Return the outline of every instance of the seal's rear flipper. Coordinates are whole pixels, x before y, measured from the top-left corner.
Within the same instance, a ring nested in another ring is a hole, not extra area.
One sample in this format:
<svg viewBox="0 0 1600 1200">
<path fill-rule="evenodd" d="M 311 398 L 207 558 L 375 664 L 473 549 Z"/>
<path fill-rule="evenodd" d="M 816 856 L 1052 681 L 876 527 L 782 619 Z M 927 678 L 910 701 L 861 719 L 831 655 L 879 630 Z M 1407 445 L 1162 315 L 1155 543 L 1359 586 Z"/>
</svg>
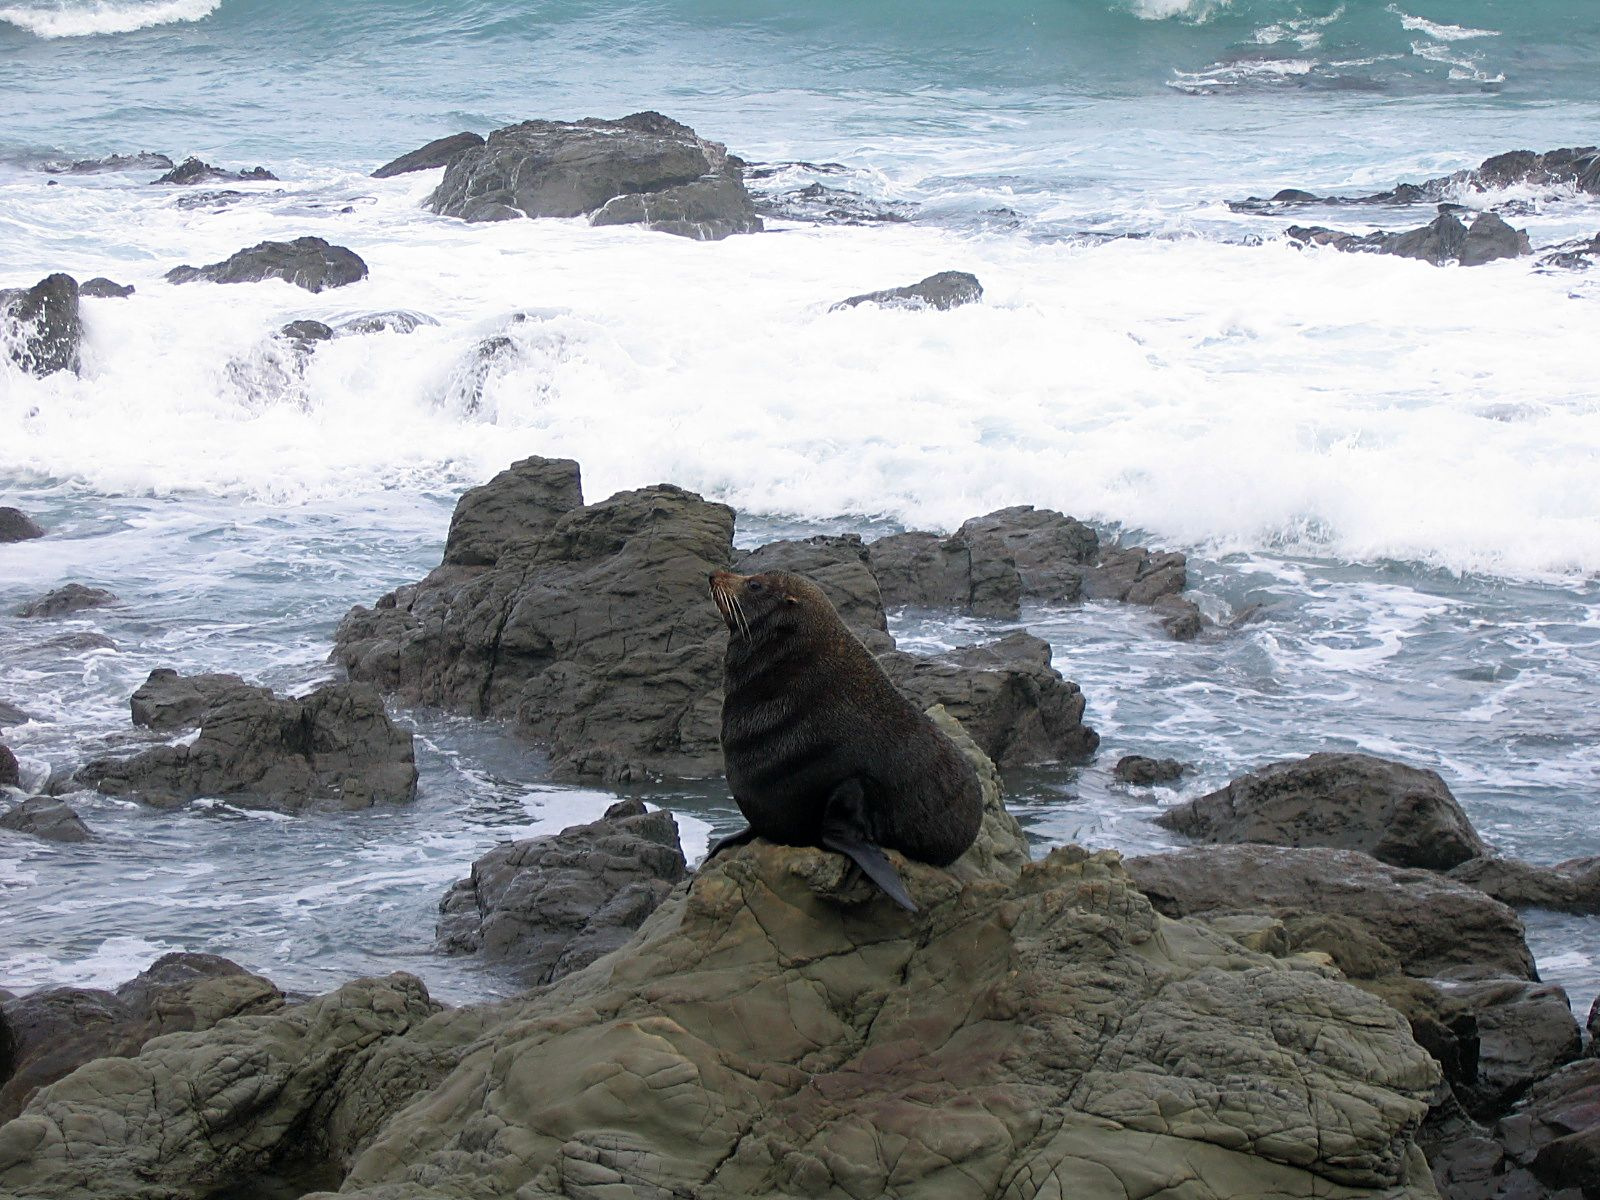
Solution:
<svg viewBox="0 0 1600 1200">
<path fill-rule="evenodd" d="M 748 843 L 753 840 L 757 835 L 753 827 L 748 826 L 741 831 L 725 836 L 711 845 L 701 863 L 702 867 L 723 850 L 737 847 Z"/>
<path fill-rule="evenodd" d="M 843 837 L 831 830 L 825 830 L 821 840 L 824 847 L 846 855 L 894 902 L 909 912 L 918 912 L 918 907 L 909 895 L 897 871 L 882 849 L 875 844 Z"/>
</svg>

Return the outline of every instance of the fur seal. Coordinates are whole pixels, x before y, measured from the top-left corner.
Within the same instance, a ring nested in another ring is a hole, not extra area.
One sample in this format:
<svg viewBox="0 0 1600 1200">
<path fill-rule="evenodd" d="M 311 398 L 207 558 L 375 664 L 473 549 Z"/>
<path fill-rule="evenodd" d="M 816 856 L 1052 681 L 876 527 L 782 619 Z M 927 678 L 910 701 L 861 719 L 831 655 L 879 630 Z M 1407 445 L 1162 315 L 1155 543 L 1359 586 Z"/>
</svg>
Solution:
<svg viewBox="0 0 1600 1200">
<path fill-rule="evenodd" d="M 729 629 L 721 736 L 728 785 L 750 827 L 715 843 L 706 857 L 759 836 L 784 844 L 820 846 L 845 854 L 894 901 L 909 911 L 917 910 L 883 848 L 892 848 L 913 859 L 943 867 L 958 858 L 974 842 L 982 820 L 982 797 L 976 771 L 952 741 L 895 688 L 870 652 L 847 627 L 821 589 L 804 577 L 784 571 L 744 576 L 720 570 L 709 577 L 712 595 Z"/>
</svg>

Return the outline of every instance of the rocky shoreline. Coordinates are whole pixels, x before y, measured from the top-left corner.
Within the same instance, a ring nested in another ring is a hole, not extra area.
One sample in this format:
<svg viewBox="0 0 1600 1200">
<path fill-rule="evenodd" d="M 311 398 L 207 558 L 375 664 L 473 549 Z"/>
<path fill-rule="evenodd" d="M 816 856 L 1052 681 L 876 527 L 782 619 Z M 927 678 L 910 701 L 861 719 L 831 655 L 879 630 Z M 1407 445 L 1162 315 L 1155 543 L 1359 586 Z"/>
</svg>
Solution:
<svg viewBox="0 0 1600 1200">
<path fill-rule="evenodd" d="M 1206 1194 L 1591 1200 L 1600 1141 L 1598 1011 L 1582 1030 L 1562 989 L 1540 982 L 1514 905 L 1600 914 L 1600 858 L 1542 868 L 1495 856 L 1437 774 L 1365 755 L 1329 754 L 1265 766 L 1163 815 L 1195 848 L 1129 859 L 1068 845 L 1037 861 L 1003 803 L 999 767 L 1084 758 L 1097 748 L 1080 690 L 1051 667 L 1048 645 L 1026 633 L 930 658 L 900 651 L 888 631 L 886 605 L 1016 616 L 1021 606 L 1113 599 L 1151 611 L 1153 635 L 1189 603 L 1203 639 L 1231 636 L 1186 600 L 1183 555 L 1111 545 L 1068 515 L 1023 507 L 972 518 L 954 536 L 820 537 L 734 549 L 732 510 L 665 483 L 586 504 L 577 462 L 532 458 L 461 496 L 438 569 L 345 618 L 332 655 L 353 679 L 294 699 L 228 676 L 157 671 L 132 697 L 124 749 L 63 774 L 0 820 L 0 838 L 74 828 L 61 798 L 87 786 L 167 807 L 204 794 L 288 812 L 407 803 L 417 780 L 409 736 L 386 717 L 382 696 L 502 721 L 550 748 L 557 773 L 608 782 L 716 774 L 720 625 L 703 592 L 710 568 L 798 569 L 815 579 L 895 679 L 962 742 L 985 780 L 986 820 L 977 845 L 949 871 L 898 863 L 924 912 L 913 920 L 880 900 L 836 855 L 756 843 L 690 875 L 672 816 L 627 799 L 590 824 L 490 849 L 440 900 L 436 947 L 512 970 L 530 990 L 511 1002 L 443 1008 L 412 975 L 360 980 L 319 998 L 296 997 L 214 955 L 170 955 L 113 993 L 63 987 L 0 1000 L 0 1197 L 210 1197 L 262 1187 L 386 1200 L 491 1194 L 1024 1196 L 1059 1190 L 1120 1196 L 1181 1180 Z M 38 608 L 38 620 L 118 598 L 63 587 Z M 1182 763 L 1125 763 L 1131 785 L 1173 778 Z"/>
</svg>

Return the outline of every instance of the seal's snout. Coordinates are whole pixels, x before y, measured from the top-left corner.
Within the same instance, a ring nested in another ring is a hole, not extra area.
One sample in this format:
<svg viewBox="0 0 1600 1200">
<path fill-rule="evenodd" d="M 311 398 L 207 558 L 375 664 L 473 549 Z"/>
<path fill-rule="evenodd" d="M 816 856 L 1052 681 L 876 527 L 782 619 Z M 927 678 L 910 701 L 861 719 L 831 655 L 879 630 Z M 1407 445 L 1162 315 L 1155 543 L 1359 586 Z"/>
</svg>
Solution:
<svg viewBox="0 0 1600 1200">
<path fill-rule="evenodd" d="M 711 572 L 708 577 L 711 595 L 731 632 L 748 634 L 749 628 L 738 597 L 739 586 L 743 581 L 743 577 L 725 570 Z"/>
</svg>

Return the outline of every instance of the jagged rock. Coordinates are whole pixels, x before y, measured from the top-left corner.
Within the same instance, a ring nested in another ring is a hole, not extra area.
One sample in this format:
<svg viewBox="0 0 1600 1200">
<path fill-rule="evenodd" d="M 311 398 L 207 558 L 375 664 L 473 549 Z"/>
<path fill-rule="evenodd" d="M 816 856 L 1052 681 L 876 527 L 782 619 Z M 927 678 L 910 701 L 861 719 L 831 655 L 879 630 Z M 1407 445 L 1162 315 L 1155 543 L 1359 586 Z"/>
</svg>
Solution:
<svg viewBox="0 0 1600 1200">
<path fill-rule="evenodd" d="M 201 182 L 224 181 L 276 181 L 279 177 L 260 166 L 243 170 L 229 170 L 215 167 L 191 156 L 153 182 L 162 185 L 177 185 L 186 186 Z"/>
<path fill-rule="evenodd" d="M 1514 258 L 1532 253 L 1527 233 L 1513 228 L 1501 217 L 1491 212 L 1478 215 L 1469 229 L 1458 260 L 1462 266 L 1478 265 L 1504 258 Z"/>
<path fill-rule="evenodd" d="M 880 538 L 869 546 L 870 563 L 886 604 L 956 609 L 978 616 L 1015 620 L 1021 611 L 1022 583 L 1015 563 L 1007 557 L 980 555 L 961 534 L 946 538 L 927 532 L 913 531 Z"/>
<path fill-rule="evenodd" d="M 243 697 L 270 699 L 271 690 L 247 684 L 240 676 L 228 674 L 206 674 L 184 677 L 171 668 L 159 668 L 152 671 L 145 682 L 131 696 L 130 707 L 132 724 L 158 731 L 173 731 L 198 727 L 209 710 L 226 701 Z"/>
<path fill-rule="evenodd" d="M 66 843 L 88 841 L 92 835 L 88 828 L 71 807 L 61 800 L 45 796 L 34 796 L 0 815 L 0 829 L 34 836 L 45 840 Z M 4 747 L 0 747 L 0 761 L 10 754 Z M 15 758 L 10 761 L 15 775 Z M 0 783 L 4 782 L 2 769 L 0 771 Z"/>
<path fill-rule="evenodd" d="M 79 286 L 72 276 L 56 272 L 29 288 L 0 288 L 0 333 L 11 357 L 24 371 L 42 377 L 61 371 L 79 372 L 82 325 L 79 308 Z"/>
<path fill-rule="evenodd" d="M 576 463 L 529 459 L 468 496 L 453 527 L 445 562 L 422 581 L 351 612 L 336 633 L 334 657 L 351 674 L 413 703 L 514 720 L 523 731 L 549 745 L 558 776 L 596 775 L 613 782 L 654 775 L 701 777 L 720 774 L 721 664 L 728 634 L 707 592 L 707 576 L 733 563 L 733 512 L 668 484 L 619 494 L 603 502 L 562 510 L 579 501 Z M 1078 690 L 1053 672 L 1031 644 L 1010 651 L 991 680 L 977 667 L 948 662 L 919 669 L 902 658 L 884 658 L 885 669 L 923 705 L 946 701 L 981 721 L 989 749 L 1011 762 L 1041 735 L 1060 735 L 1048 758 L 1074 757 L 1093 731 L 1061 728 L 1065 714 L 1082 709 Z M 765 547 L 740 558 L 742 570 L 801 569 L 814 576 L 872 651 L 885 655 L 893 648 L 874 581 L 856 539 L 814 539 Z M 1001 712 L 1017 718 L 1021 734 L 1000 730 Z M 1041 714 L 1018 713 L 1018 706 L 1037 694 Z"/>
<path fill-rule="evenodd" d="M 37 1090 L 61 1079 L 85 1063 L 105 1057 L 135 1055 L 151 1038 L 176 1032 L 209 1029 L 228 1017 L 274 1011 L 283 1005 L 283 994 L 268 980 L 248 972 L 230 960 L 209 954 L 171 953 L 156 960 L 148 969 L 112 992 L 70 987 L 49 989 L 10 999 L 0 1005 L 0 1026 L 10 1034 L 11 1056 L 0 1055 L 0 1126 L 17 1115 Z"/>
<path fill-rule="evenodd" d="M 885 307 L 946 310 L 979 301 L 984 291 L 976 276 L 966 272 L 945 271 L 929 276 L 914 284 L 851 296 L 832 305 L 830 311 L 852 308 L 865 302 Z"/>
<path fill-rule="evenodd" d="M 97 298 L 125 298 L 134 294 L 136 288 L 132 285 L 122 285 L 104 277 L 95 277 L 80 285 L 79 295 Z"/>
<path fill-rule="evenodd" d="M 407 173 L 447 166 L 455 157 L 464 151 L 483 146 L 486 140 L 479 134 L 472 132 L 462 132 L 436 139 L 381 166 L 371 173 L 372 178 L 388 178 Z"/>
<path fill-rule="evenodd" d="M 0 544 L 10 543 L 42 537 L 46 532 L 30 518 L 19 510 L 11 507 L 0 507 Z"/>
<path fill-rule="evenodd" d="M 1556 268 L 1585 270 L 1600 260 L 1600 232 L 1588 239 L 1579 238 L 1553 246 L 1544 248 L 1545 252 L 1538 265 L 1542 268 Z"/>
<path fill-rule="evenodd" d="M 1339 915 L 1357 920 L 1362 928 L 1396 956 L 1404 972 L 1424 977 L 1537 979 L 1532 956 L 1525 942 L 1523 926 L 1514 911 L 1476 890 L 1432 872 L 1392 867 L 1356 850 L 1241 845 L 1208 847 L 1129 859 L 1130 874 L 1160 911 L 1174 917 L 1215 912 L 1263 912 L 1288 921 L 1294 917 Z"/>
<path fill-rule="evenodd" d="M 47 163 L 42 168 L 46 173 L 55 174 L 81 175 L 146 170 L 170 170 L 174 165 L 171 159 L 164 154 L 149 152 L 140 152 L 132 155 L 114 154 L 98 159 L 79 160 L 69 163 Z"/>
<path fill-rule="evenodd" d="M 5 744 L 0 744 L 0 787 L 20 788 L 20 772 L 18 762 L 13 752 Z"/>
<path fill-rule="evenodd" d="M 457 882 L 441 901 L 437 936 L 440 947 L 450 953 L 479 953 L 485 960 L 512 964 L 524 980 L 535 985 L 553 982 L 623 945 L 687 873 L 676 823 L 668 811 L 647 812 L 642 802 L 634 798 L 614 804 L 598 822 L 566 828 L 557 834 L 499 845 L 473 863 L 471 876 Z"/>
<path fill-rule="evenodd" d="M 561 516 L 583 506 L 579 464 L 575 460 L 534 458 L 520 460 L 485 484 L 468 490 L 459 500 L 452 517 L 443 558 L 444 564 L 493 566 L 504 550 L 526 542 L 534 531 L 549 530 Z"/>
<path fill-rule="evenodd" d="M 100 759 L 80 769 L 77 780 L 106 794 L 128 796 L 155 807 L 172 808 L 201 797 L 222 799 L 239 806 L 291 812 L 359 809 L 414 799 L 417 777 L 411 735 L 392 724 L 376 689 L 363 684 L 326 685 L 302 699 L 279 699 L 263 688 L 230 688 L 200 713 L 200 734 L 187 744 L 158 746 L 127 759 Z M 175 698 L 171 708 L 152 707 L 152 719 L 177 720 L 185 702 Z M 170 696 L 179 690 L 175 684 L 158 684 Z"/>
<path fill-rule="evenodd" d="M 1560 986 L 1515 980 L 1447 982 L 1443 990 L 1450 999 L 1475 1018 L 1478 1047 L 1477 1074 L 1470 1088 L 1457 1088 L 1457 1093 L 1472 1110 L 1499 1114 L 1532 1084 L 1579 1057 L 1582 1046 L 1581 1035 L 1566 993 Z"/>
<path fill-rule="evenodd" d="M 1531 254 L 1532 249 L 1526 232 L 1515 230 L 1495 213 L 1478 214 L 1469 229 L 1453 212 L 1443 212 L 1427 226 L 1399 233 L 1383 231 L 1360 235 L 1319 227 L 1291 226 L 1286 232 L 1291 239 L 1304 244 L 1329 245 L 1343 251 L 1378 253 L 1423 260 L 1438 266 L 1457 261 L 1463 266 L 1481 265 L 1497 259 Z"/>
<path fill-rule="evenodd" d="M 132 1059 L 97 1061 L 40 1093 L 0 1135 L 0 1186 L 39 1200 L 195 1200 L 280 1162 L 327 1163 L 347 1200 L 459 1200 L 479 1196 L 887 1196 L 903 1198 L 1174 1195 L 1406 1200 L 1432 1197 L 1426 1162 L 1413 1140 L 1440 1075 L 1395 1013 L 1347 984 L 1252 953 L 1223 936 L 1157 915 L 1113 855 L 1068 847 L 1028 863 L 1025 838 L 1003 810 L 988 766 L 984 828 L 974 848 L 947 871 L 895 859 L 924 911 L 913 919 L 884 901 L 840 855 L 758 841 L 719 856 L 665 900 L 626 946 L 530 996 L 498 1006 L 430 1014 L 415 980 L 364 981 L 307 1005 L 160 1040 Z"/>
<path fill-rule="evenodd" d="M 1225 788 L 1162 812 L 1156 822 L 1192 838 L 1213 843 L 1263 843 L 1282 846 L 1319 846 L 1361 850 L 1390 865 L 1445 870 L 1487 853 L 1487 848 L 1438 774 L 1359 753 L 1318 753 L 1302 760 L 1273 763 L 1230 782 Z"/>
<path fill-rule="evenodd" d="M 1113 776 L 1119 781 L 1135 786 L 1153 786 L 1175 782 L 1180 779 L 1186 769 L 1185 764 L 1173 759 L 1155 759 L 1138 755 L 1129 755 L 1120 758 L 1113 770 Z"/>
<path fill-rule="evenodd" d="M 1534 907 L 1583 914 L 1600 914 L 1600 856 L 1574 859 L 1547 868 L 1512 859 L 1484 856 L 1464 863 L 1449 872 L 1451 878 L 1478 888 L 1511 907 Z"/>
<path fill-rule="evenodd" d="M 613 120 L 590 118 L 575 122 L 530 121 L 493 131 L 483 146 L 464 150 L 454 157 L 428 203 L 434 213 L 475 221 L 530 217 L 574 217 L 591 213 L 599 224 L 634 223 L 706 240 L 762 228 L 743 186 L 740 168 L 721 144 L 701 139 L 692 129 L 651 111 Z"/>
<path fill-rule="evenodd" d="M 104 589 L 92 588 L 72 582 L 16 609 L 16 615 L 25 618 L 51 618 L 119 603 L 119 597 Z"/>
<path fill-rule="evenodd" d="M 402 310 L 394 310 L 357 316 L 340 323 L 334 331 L 339 335 L 363 335 L 383 332 L 410 333 L 423 326 L 436 326 L 440 323 L 434 318 L 423 314 Z"/>
<path fill-rule="evenodd" d="M 282 279 L 314 293 L 354 283 L 368 276 L 368 268 L 363 260 L 348 248 L 332 245 L 320 237 L 300 237 L 291 242 L 265 241 L 237 253 L 225 260 L 202 267 L 179 266 L 166 273 L 165 279 L 175 284 L 199 281 L 218 283 L 237 283 Z"/>
</svg>

